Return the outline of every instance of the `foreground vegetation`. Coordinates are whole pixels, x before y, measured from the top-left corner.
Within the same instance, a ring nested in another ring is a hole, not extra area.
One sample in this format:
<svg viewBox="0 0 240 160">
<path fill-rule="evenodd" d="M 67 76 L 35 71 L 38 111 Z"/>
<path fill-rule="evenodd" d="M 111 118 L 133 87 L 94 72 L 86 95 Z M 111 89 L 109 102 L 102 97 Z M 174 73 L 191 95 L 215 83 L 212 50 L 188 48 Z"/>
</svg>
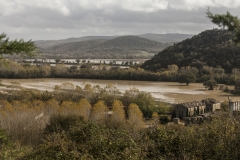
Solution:
<svg viewBox="0 0 240 160">
<path fill-rule="evenodd" d="M 12 91 L 8 94 L 1 94 L 0 103 L 0 119 L 1 125 L 0 140 L 0 155 L 1 159 L 84 159 L 200 159 L 239 159 L 240 157 L 238 146 L 240 142 L 240 130 L 239 125 L 240 121 L 237 117 L 233 119 L 229 118 L 227 112 L 217 113 L 212 116 L 212 121 L 190 126 L 164 125 L 158 122 L 165 122 L 161 118 L 163 114 L 167 114 L 170 110 L 166 110 L 165 104 L 159 104 L 158 109 L 146 121 L 147 115 L 143 109 L 147 104 L 143 103 L 138 106 L 136 101 L 143 98 L 137 96 L 143 94 L 134 89 L 125 93 L 122 98 L 110 90 L 104 89 L 108 94 L 99 93 L 96 89 L 96 94 L 90 94 L 89 84 L 81 91 L 76 85 L 74 91 L 70 90 L 71 84 L 67 83 L 60 86 L 56 86 L 56 91 L 52 92 L 42 92 L 34 90 L 30 90 Z M 129 105 L 124 105 L 123 103 L 127 104 L 125 99 L 128 98 Z M 145 110 L 151 110 L 150 106 Z M 98 87 L 91 87 L 95 89 Z"/>
</svg>

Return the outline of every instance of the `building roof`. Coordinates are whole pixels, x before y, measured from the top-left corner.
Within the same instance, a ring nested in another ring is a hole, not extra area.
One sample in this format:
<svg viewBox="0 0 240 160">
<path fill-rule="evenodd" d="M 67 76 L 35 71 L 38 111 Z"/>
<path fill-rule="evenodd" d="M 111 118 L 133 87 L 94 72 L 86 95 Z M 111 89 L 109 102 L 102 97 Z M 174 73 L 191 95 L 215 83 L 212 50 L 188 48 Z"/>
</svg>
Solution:
<svg viewBox="0 0 240 160">
<path fill-rule="evenodd" d="M 184 107 L 189 108 L 200 106 L 204 106 L 205 104 L 203 102 L 199 101 L 192 101 L 194 102 L 189 102 L 177 104 L 176 106 L 180 106 Z"/>
<path fill-rule="evenodd" d="M 213 98 L 206 98 L 208 99 L 204 99 L 200 102 L 202 102 L 206 104 L 213 104 L 220 103 L 220 102 Z"/>
</svg>

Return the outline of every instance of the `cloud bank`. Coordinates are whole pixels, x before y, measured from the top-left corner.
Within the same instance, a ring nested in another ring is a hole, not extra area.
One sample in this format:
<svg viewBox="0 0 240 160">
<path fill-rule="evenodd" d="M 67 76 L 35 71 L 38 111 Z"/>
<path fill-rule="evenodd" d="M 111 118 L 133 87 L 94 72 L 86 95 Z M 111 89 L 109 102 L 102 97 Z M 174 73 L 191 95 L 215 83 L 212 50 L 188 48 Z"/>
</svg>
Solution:
<svg viewBox="0 0 240 160">
<path fill-rule="evenodd" d="M 205 13 L 208 6 L 212 12 L 222 14 L 228 11 L 234 15 L 240 16 L 240 0 L 234 0 L 164 0 L 97 0 L 99 1 L 93 0 L 0 0 L 0 24 L 1 32 L 7 33 L 12 39 L 19 38 L 38 40 L 39 39 L 60 39 L 72 37 L 78 37 L 90 35 L 123 35 L 130 34 L 132 35 L 148 33 L 182 33 L 197 34 L 200 32 L 217 26 L 213 24 L 207 19 Z"/>
</svg>

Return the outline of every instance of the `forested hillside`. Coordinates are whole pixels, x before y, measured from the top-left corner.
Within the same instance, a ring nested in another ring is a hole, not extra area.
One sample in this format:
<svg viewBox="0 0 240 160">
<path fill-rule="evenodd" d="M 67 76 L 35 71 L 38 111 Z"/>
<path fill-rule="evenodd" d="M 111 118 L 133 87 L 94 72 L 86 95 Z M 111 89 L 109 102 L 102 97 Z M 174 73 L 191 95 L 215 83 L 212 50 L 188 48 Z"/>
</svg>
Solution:
<svg viewBox="0 0 240 160">
<path fill-rule="evenodd" d="M 215 30 L 207 30 L 191 38 L 175 44 L 175 45 L 167 48 L 160 52 L 156 55 L 150 60 L 144 63 L 142 67 L 145 69 L 154 71 L 159 70 L 163 68 L 167 68 L 168 65 L 176 64 L 178 67 L 189 66 L 201 68 L 205 65 L 215 67 L 219 67 L 224 68 L 226 72 L 230 72 L 234 68 L 240 68 L 240 45 L 236 43 L 232 40 L 234 36 L 234 33 L 224 30 L 213 29 Z"/>
<path fill-rule="evenodd" d="M 87 41 L 92 40 L 107 40 L 117 38 L 117 36 L 83 36 L 85 37 L 71 38 L 64 39 L 58 40 L 39 40 L 35 41 L 35 45 L 39 47 L 39 48 L 43 48 L 46 49 L 46 48 L 55 46 L 66 43 L 73 42 Z"/>
<path fill-rule="evenodd" d="M 145 38 L 151 40 L 164 43 L 177 42 L 179 42 L 188 38 L 190 38 L 194 35 L 189 34 L 185 34 L 173 33 L 162 34 L 158 34 L 146 33 L 148 34 L 139 35 L 139 37 Z"/>
</svg>

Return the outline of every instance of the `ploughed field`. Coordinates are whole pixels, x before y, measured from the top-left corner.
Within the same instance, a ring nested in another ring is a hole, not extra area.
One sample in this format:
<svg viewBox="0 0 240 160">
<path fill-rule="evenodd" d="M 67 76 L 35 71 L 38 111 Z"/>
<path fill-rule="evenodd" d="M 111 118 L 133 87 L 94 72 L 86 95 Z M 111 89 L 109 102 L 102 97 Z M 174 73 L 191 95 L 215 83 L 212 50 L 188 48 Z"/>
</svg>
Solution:
<svg viewBox="0 0 240 160">
<path fill-rule="evenodd" d="M 236 98 L 237 100 L 237 97 L 225 92 L 219 90 L 215 90 L 211 91 L 206 89 L 201 83 L 194 83 L 187 86 L 184 84 L 180 84 L 176 82 L 163 82 L 141 81 L 105 80 L 80 79 L 62 79 L 47 78 L 43 79 L 2 79 L 2 84 L 5 85 L 0 87 L 0 90 L 3 91 L 11 89 L 17 89 L 18 87 L 14 88 L 14 86 L 18 86 L 19 83 L 22 88 L 29 88 L 36 89 L 44 91 L 46 90 L 53 91 L 56 85 L 60 85 L 65 82 L 71 82 L 72 84 L 80 86 L 83 89 L 86 84 L 90 84 L 93 86 L 98 85 L 102 88 L 109 84 L 113 85 L 122 93 L 132 88 L 136 88 L 140 91 L 149 92 L 151 93 L 153 97 L 160 101 L 172 103 L 176 103 L 189 102 L 196 100 L 201 100 L 207 98 L 214 98 L 220 101 L 227 101 L 229 94 L 233 99 Z M 232 88 L 232 85 L 227 87 Z"/>
</svg>

